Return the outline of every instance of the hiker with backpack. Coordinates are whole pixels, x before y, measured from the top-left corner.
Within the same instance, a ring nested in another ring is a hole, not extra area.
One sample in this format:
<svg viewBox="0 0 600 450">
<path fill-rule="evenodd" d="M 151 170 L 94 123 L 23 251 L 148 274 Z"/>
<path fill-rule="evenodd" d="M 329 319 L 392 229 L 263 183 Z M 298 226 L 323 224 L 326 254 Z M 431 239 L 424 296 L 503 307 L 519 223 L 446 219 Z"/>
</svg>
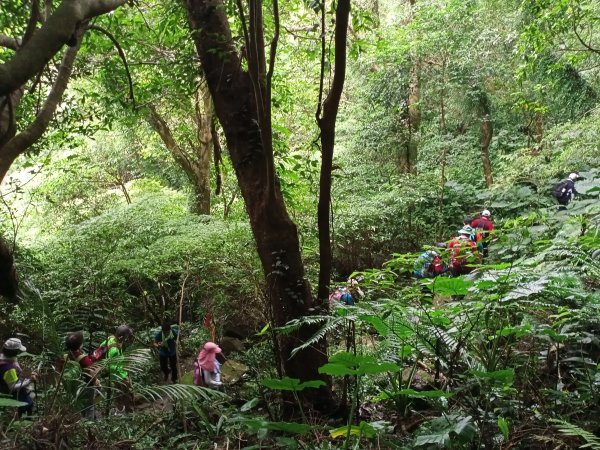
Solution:
<svg viewBox="0 0 600 450">
<path fill-rule="evenodd" d="M 22 371 L 17 358 L 19 354 L 26 351 L 26 348 L 18 338 L 10 338 L 4 342 L 0 356 L 0 393 L 10 395 L 16 400 L 27 404 L 18 408 L 18 412 L 19 416 L 32 414 L 34 396 L 31 385 L 36 381 L 37 376 L 36 372 L 32 373 L 31 378 L 22 378 Z"/>
<path fill-rule="evenodd" d="M 95 387 L 99 384 L 98 380 L 91 372 L 91 367 L 94 362 L 91 357 L 82 351 L 83 339 L 83 333 L 79 331 L 67 335 L 65 339 L 65 344 L 68 351 L 64 358 L 66 362 L 71 361 L 77 364 L 79 370 L 78 374 L 80 379 L 84 384 L 81 389 L 79 398 L 83 404 L 82 413 L 84 417 L 92 420 L 95 419 L 95 409 L 94 404 L 97 391 Z"/>
<path fill-rule="evenodd" d="M 422 253 L 415 261 L 413 265 L 413 276 L 418 279 L 427 278 L 433 278 L 446 272 L 449 270 L 443 263 L 439 252 L 435 250 L 431 249 Z M 438 247 L 442 246 L 446 248 L 445 242 L 437 245 Z"/>
<path fill-rule="evenodd" d="M 176 384 L 178 379 L 177 362 L 177 344 L 178 330 L 176 327 L 172 326 L 169 320 L 165 319 L 161 325 L 161 330 L 158 331 L 155 336 L 155 346 L 158 347 L 159 359 L 161 370 L 164 376 L 164 381 L 167 382 L 170 373 L 172 383 Z"/>
<path fill-rule="evenodd" d="M 578 193 L 575 188 L 575 182 L 581 177 L 576 173 L 571 173 L 567 178 L 554 187 L 553 194 L 561 206 L 560 205 L 559 209 L 564 210 L 569 203 Z"/>
<path fill-rule="evenodd" d="M 222 352 L 221 348 L 215 343 L 210 341 L 205 343 L 200 351 L 194 364 L 195 368 L 194 377 L 194 383 L 195 385 L 208 387 L 214 389 L 218 389 L 222 386 L 220 364 L 216 356 Z"/>
<path fill-rule="evenodd" d="M 133 338 L 133 331 L 128 325 L 121 325 L 116 328 L 115 334 L 110 336 L 104 341 L 100 345 L 92 354 L 92 358 L 95 362 L 101 359 L 109 359 L 122 356 L 123 352 L 123 348 L 129 340 Z M 128 372 L 124 370 L 121 360 L 107 365 L 111 379 L 117 381 L 123 381 L 128 380 Z"/>
<path fill-rule="evenodd" d="M 458 236 L 450 241 L 447 248 L 451 251 L 450 260 L 450 269 L 453 276 L 458 276 L 470 273 L 473 269 L 472 267 L 468 267 L 469 264 L 475 264 L 480 262 L 480 256 L 475 243 L 469 238 L 472 232 L 472 228 L 468 226 L 465 226 L 458 231 Z"/>
<path fill-rule="evenodd" d="M 472 232 L 472 239 L 477 246 L 478 250 L 483 256 L 484 258 L 488 256 L 488 247 L 494 228 L 491 218 L 491 214 L 489 210 L 485 209 L 482 212 L 479 218 L 474 219 L 471 224 Z"/>
<path fill-rule="evenodd" d="M 118 399 L 118 407 L 122 406 L 122 411 L 128 411 L 132 410 L 133 400 L 131 381 L 127 372 L 123 366 L 123 362 L 120 357 L 123 355 L 123 349 L 133 337 L 133 330 L 128 326 L 124 324 L 117 327 L 114 334 L 110 336 L 104 341 L 100 345 L 92 354 L 92 358 L 95 362 L 101 359 L 117 359 L 113 361 L 106 364 L 109 374 L 108 378 L 109 398 L 112 394 L 111 386 L 122 392 Z"/>
</svg>

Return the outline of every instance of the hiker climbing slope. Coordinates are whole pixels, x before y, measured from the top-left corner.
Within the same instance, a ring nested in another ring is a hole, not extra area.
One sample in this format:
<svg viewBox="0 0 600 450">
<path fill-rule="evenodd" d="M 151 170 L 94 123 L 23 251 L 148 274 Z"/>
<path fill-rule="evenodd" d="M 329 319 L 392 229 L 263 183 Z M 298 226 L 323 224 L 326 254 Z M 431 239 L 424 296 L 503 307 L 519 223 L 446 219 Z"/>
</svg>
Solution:
<svg viewBox="0 0 600 450">
<path fill-rule="evenodd" d="M 581 177 L 576 173 L 571 173 L 568 178 L 564 180 L 555 187 L 553 193 L 555 197 L 561 206 L 561 209 L 564 209 L 569 203 L 578 193 L 575 188 L 575 182 Z"/>
<path fill-rule="evenodd" d="M 172 326 L 169 320 L 165 319 L 161 325 L 161 329 L 155 335 L 155 344 L 158 348 L 160 365 L 164 377 L 164 381 L 168 381 L 169 374 L 171 374 L 171 382 L 176 383 L 178 379 L 177 364 L 177 342 L 178 330 L 176 327 Z"/>
<path fill-rule="evenodd" d="M 457 276 L 469 273 L 474 269 L 468 266 L 470 264 L 476 264 L 480 262 L 480 256 L 475 243 L 470 240 L 470 236 L 472 231 L 471 227 L 465 226 L 460 230 L 458 232 L 458 236 L 448 243 L 448 249 L 451 250 L 450 268 L 453 276 Z"/>
<path fill-rule="evenodd" d="M 438 251 L 431 249 L 422 253 L 415 261 L 413 265 L 413 276 L 418 279 L 423 278 L 432 278 L 445 273 L 448 269 L 443 263 L 440 255 Z M 446 247 L 445 243 L 440 243 L 438 247 Z"/>
<path fill-rule="evenodd" d="M 214 389 L 218 389 L 222 386 L 221 377 L 220 364 L 217 358 L 217 354 L 221 353 L 221 348 L 215 343 L 210 341 L 205 343 L 200 351 L 194 364 L 195 368 L 194 384 L 209 387 Z"/>
<path fill-rule="evenodd" d="M 68 351 L 66 357 L 67 360 L 74 361 L 79 367 L 79 375 L 84 384 L 81 390 L 79 397 L 83 405 L 82 413 L 84 417 L 91 419 L 95 419 L 95 412 L 94 403 L 97 392 L 95 386 L 98 380 L 90 373 L 90 369 L 93 364 L 93 360 L 86 354 L 82 351 L 83 339 L 83 333 L 79 331 L 69 334 L 65 339 L 65 345 Z"/>
<path fill-rule="evenodd" d="M 491 214 L 489 210 L 485 209 L 481 213 L 480 217 L 473 220 L 471 226 L 474 231 L 474 239 L 478 247 L 478 250 L 482 253 L 484 258 L 488 256 L 488 247 L 494 227 L 493 223 L 491 219 Z"/>
</svg>

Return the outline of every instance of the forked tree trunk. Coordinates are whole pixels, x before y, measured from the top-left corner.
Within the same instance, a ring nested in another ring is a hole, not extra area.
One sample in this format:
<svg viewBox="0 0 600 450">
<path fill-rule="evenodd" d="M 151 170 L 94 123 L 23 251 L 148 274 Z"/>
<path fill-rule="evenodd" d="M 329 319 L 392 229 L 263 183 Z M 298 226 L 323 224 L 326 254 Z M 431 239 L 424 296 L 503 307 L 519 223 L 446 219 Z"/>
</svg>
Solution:
<svg viewBox="0 0 600 450">
<path fill-rule="evenodd" d="M 214 103 L 216 112 L 224 132 L 230 155 L 246 207 L 266 281 L 267 291 L 276 327 L 309 314 L 313 301 L 301 257 L 297 228 L 288 215 L 274 168 L 270 107 L 269 77 L 266 70 L 261 3 L 256 0 L 249 1 L 250 16 L 248 21 L 250 28 L 244 28 L 247 44 L 248 72 L 239 57 L 239 52 L 233 41 L 223 0 L 185 0 L 193 37 Z M 309 347 L 290 358 L 292 350 L 310 338 L 311 330 L 304 328 L 297 332 L 279 336 L 281 364 L 287 376 L 307 380 L 321 378 L 317 369 L 326 362 L 327 356 L 324 344 Z M 275 57 L 272 43 L 271 60 Z M 322 398 L 325 403 L 331 398 Z"/>
<path fill-rule="evenodd" d="M 191 184 L 194 192 L 194 212 L 198 214 L 210 215 L 210 170 L 211 156 L 213 152 L 213 136 L 212 132 L 213 120 L 212 103 L 208 92 L 202 93 L 199 89 L 195 102 L 194 124 L 196 135 L 195 142 L 190 142 L 187 149 L 177 141 L 173 135 L 170 128 L 165 119 L 161 116 L 153 105 L 149 105 L 151 127 L 156 131 L 176 162 L 183 170 Z"/>
</svg>

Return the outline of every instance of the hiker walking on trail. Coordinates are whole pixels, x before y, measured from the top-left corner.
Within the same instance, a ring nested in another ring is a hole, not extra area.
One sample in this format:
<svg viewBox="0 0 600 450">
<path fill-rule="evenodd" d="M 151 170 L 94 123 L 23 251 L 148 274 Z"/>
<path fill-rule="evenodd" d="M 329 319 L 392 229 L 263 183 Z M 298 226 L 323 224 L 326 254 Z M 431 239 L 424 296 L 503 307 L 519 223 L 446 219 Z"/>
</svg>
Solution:
<svg viewBox="0 0 600 450">
<path fill-rule="evenodd" d="M 448 269 L 443 263 L 440 255 L 438 251 L 431 249 L 422 253 L 415 261 L 413 265 L 413 276 L 418 279 L 425 278 L 433 278 L 446 272 Z M 447 246 L 443 243 L 437 245 L 445 247 Z"/>
<path fill-rule="evenodd" d="M 474 269 L 467 266 L 470 264 L 474 264 L 479 263 L 480 256 L 475 243 L 471 241 L 470 236 L 472 232 L 472 228 L 468 226 L 464 226 L 461 230 L 458 231 L 458 237 L 454 238 L 448 245 L 448 249 L 451 250 L 450 267 L 453 276 L 457 276 L 469 273 Z"/>
<path fill-rule="evenodd" d="M 92 358 L 94 361 L 105 358 L 108 359 L 114 359 L 114 361 L 109 361 L 106 366 L 109 373 L 107 386 L 109 399 L 113 396 L 113 390 L 119 391 L 117 398 L 117 407 L 124 411 L 131 411 L 134 401 L 131 382 L 127 372 L 124 368 L 122 359 L 120 358 L 123 354 L 123 349 L 129 340 L 133 339 L 133 331 L 128 325 L 121 325 L 116 328 L 115 334 L 110 336 L 104 341 L 100 345 L 93 353 Z"/>
<path fill-rule="evenodd" d="M 482 212 L 480 217 L 473 220 L 471 224 L 472 231 L 474 230 L 473 236 L 478 249 L 482 253 L 484 258 L 488 256 L 488 248 L 494 228 L 491 218 L 491 214 L 489 210 L 485 209 Z"/>
<path fill-rule="evenodd" d="M 564 210 L 569 203 L 578 193 L 575 188 L 575 182 L 581 177 L 576 173 L 571 173 L 568 178 L 564 180 L 555 187 L 553 193 L 555 197 L 561 206 L 558 208 Z"/>
<path fill-rule="evenodd" d="M 18 408 L 19 417 L 24 414 L 31 415 L 33 408 L 33 401 L 34 395 L 31 388 L 31 383 L 36 381 L 37 376 L 36 372 L 32 373 L 31 378 L 21 378 L 22 370 L 18 362 L 17 356 L 21 353 L 26 351 L 26 348 L 18 338 L 11 338 L 4 342 L 0 356 L 0 393 L 11 395 L 16 400 L 26 403 L 27 404 Z"/>
<path fill-rule="evenodd" d="M 164 376 L 164 380 L 166 383 L 171 373 L 171 382 L 176 383 L 178 379 L 177 362 L 177 345 L 178 329 L 171 325 L 170 321 L 165 319 L 162 323 L 161 328 L 155 335 L 155 346 L 158 347 L 159 358 L 161 370 Z"/>
<path fill-rule="evenodd" d="M 82 351 L 83 339 L 83 333 L 80 331 L 68 334 L 65 340 L 65 344 L 68 351 L 65 359 L 68 361 L 73 361 L 79 365 L 81 379 L 85 383 L 78 398 L 83 402 L 83 408 L 82 413 L 85 418 L 91 419 L 95 419 L 95 410 L 94 403 L 97 391 L 94 386 L 98 385 L 98 379 L 89 371 L 94 362 L 92 358 Z"/>
<path fill-rule="evenodd" d="M 205 343 L 198 355 L 194 365 L 195 366 L 194 381 L 195 385 L 210 387 L 208 388 L 218 389 L 222 386 L 220 364 L 217 358 L 217 354 L 221 353 L 221 348 L 215 343 L 210 341 Z"/>
<path fill-rule="evenodd" d="M 104 341 L 100 345 L 94 352 L 91 357 L 95 360 L 99 360 L 104 358 L 109 359 L 122 356 L 123 352 L 123 348 L 130 339 L 133 338 L 133 331 L 128 325 L 121 325 L 116 328 L 115 334 L 110 336 Z M 128 372 L 123 367 L 122 361 L 116 361 L 107 365 L 112 380 L 119 381 L 123 381 L 128 380 Z"/>
</svg>

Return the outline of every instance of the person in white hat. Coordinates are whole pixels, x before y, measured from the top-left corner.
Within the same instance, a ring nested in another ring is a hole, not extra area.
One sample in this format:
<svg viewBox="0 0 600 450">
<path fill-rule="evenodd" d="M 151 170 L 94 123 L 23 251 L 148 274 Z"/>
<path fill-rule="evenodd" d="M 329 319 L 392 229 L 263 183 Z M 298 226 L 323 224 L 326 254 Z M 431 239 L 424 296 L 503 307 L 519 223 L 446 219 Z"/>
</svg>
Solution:
<svg viewBox="0 0 600 450">
<path fill-rule="evenodd" d="M 488 256 L 488 245 L 494 229 L 493 223 L 491 219 L 491 215 L 490 210 L 484 209 L 479 218 L 474 219 L 471 224 L 471 226 L 475 231 L 474 235 L 475 241 L 479 251 L 481 252 L 484 258 Z"/>
<path fill-rule="evenodd" d="M 17 356 L 21 353 L 26 351 L 26 348 L 18 338 L 11 338 L 4 342 L 0 356 L 0 393 L 12 395 L 17 400 L 26 403 L 26 405 L 19 407 L 19 415 L 32 413 L 33 405 L 33 395 L 31 391 L 31 383 L 35 381 L 37 375 L 33 373 L 31 379 L 21 377 L 22 373 L 22 369 L 18 363 Z"/>
<path fill-rule="evenodd" d="M 553 192 L 555 197 L 558 201 L 561 206 L 560 209 L 565 209 L 568 204 L 578 193 L 575 188 L 575 182 L 581 177 L 576 173 L 571 173 L 568 178 L 564 180 L 555 187 Z"/>
<path fill-rule="evenodd" d="M 450 269 L 453 276 L 457 276 L 469 273 L 474 269 L 466 264 L 479 263 L 479 253 L 476 245 L 470 238 L 472 232 L 472 228 L 466 224 L 463 228 L 458 231 L 458 237 L 454 238 L 448 245 L 448 249 L 451 250 L 450 261 Z"/>
</svg>

